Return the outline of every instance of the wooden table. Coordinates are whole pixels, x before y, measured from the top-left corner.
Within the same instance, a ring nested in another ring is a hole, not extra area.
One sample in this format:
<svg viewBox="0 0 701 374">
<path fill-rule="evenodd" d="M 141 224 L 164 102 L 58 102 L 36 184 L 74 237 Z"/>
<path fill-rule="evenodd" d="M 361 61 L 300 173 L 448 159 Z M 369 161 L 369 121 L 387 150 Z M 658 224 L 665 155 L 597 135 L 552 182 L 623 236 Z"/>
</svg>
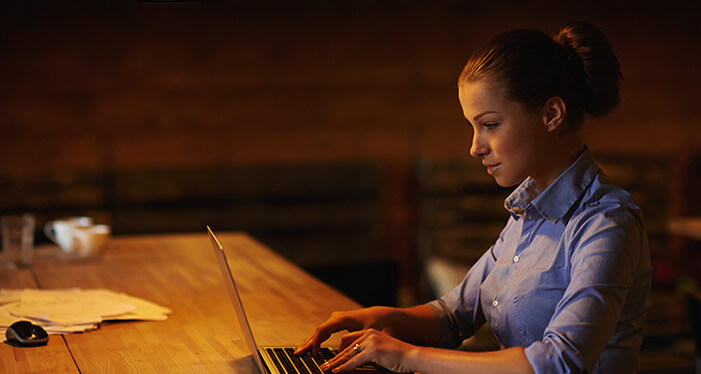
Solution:
<svg viewBox="0 0 701 374">
<path fill-rule="evenodd" d="M 238 326 L 235 313 L 206 234 L 183 234 L 113 238 L 101 259 L 90 262 L 60 261 L 53 256 L 57 248 L 52 246 L 37 247 L 33 270 L 0 271 L 0 288 L 104 288 L 149 300 L 174 310 L 167 321 L 135 321 L 103 324 L 99 330 L 79 334 L 51 335 L 48 346 L 29 348 L 18 348 L 0 343 L 0 372 L 5 373 L 128 373 L 132 372 L 159 373 L 257 373 L 256 369 Z M 357 304 L 242 233 L 223 233 L 218 235 L 225 249 L 258 344 L 298 344 L 333 311 L 357 308 Z M 338 344 L 338 335 L 329 342 Z"/>
</svg>

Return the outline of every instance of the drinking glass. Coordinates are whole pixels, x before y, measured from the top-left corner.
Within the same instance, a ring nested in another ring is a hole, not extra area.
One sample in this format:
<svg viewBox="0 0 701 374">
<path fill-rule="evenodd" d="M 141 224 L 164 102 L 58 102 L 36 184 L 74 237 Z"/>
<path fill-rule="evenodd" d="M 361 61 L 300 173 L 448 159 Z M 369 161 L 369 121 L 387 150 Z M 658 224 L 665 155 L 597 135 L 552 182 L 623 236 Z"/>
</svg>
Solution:
<svg viewBox="0 0 701 374">
<path fill-rule="evenodd" d="M 20 215 L 5 215 L 0 218 L 0 222 L 2 238 L 2 251 L 0 254 L 0 261 L 5 268 L 24 268 L 30 266 L 32 262 L 34 245 L 34 232 L 35 220 L 32 214 L 25 213 Z"/>
</svg>

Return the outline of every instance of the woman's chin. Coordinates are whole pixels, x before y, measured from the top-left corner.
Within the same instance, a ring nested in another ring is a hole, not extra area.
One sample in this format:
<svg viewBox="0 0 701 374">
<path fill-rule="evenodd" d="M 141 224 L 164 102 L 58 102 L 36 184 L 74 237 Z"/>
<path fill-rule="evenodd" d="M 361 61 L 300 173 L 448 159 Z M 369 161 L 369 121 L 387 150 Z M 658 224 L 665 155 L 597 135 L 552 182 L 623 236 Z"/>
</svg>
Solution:
<svg viewBox="0 0 701 374">
<path fill-rule="evenodd" d="M 508 178 L 500 177 L 499 175 L 495 175 L 494 178 L 497 184 L 501 187 L 511 187 L 515 186 L 519 184 L 525 180 L 525 178 L 521 179 L 515 178 Z"/>
</svg>

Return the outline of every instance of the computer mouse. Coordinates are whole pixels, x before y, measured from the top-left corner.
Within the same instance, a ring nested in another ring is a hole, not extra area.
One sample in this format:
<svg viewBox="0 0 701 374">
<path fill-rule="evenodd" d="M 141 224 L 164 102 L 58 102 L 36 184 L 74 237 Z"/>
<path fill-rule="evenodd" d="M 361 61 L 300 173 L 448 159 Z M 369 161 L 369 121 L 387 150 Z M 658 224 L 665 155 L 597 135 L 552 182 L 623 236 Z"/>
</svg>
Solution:
<svg viewBox="0 0 701 374">
<path fill-rule="evenodd" d="M 49 337 L 47 333 L 43 328 L 28 321 L 17 321 L 7 328 L 6 333 L 7 343 L 14 346 L 18 346 L 23 347 L 47 345 Z"/>
</svg>

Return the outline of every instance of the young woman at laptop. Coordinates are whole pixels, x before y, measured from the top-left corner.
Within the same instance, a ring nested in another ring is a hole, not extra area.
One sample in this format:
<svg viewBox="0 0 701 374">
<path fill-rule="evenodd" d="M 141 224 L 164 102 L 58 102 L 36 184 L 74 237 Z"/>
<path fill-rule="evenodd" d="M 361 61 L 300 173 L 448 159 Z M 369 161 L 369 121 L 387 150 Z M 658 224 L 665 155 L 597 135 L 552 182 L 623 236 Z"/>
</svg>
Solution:
<svg viewBox="0 0 701 374">
<path fill-rule="evenodd" d="M 620 76 L 618 61 L 606 39 L 594 25 L 575 21 L 563 27 L 553 38 L 536 30 L 511 31 L 496 37 L 469 59 L 458 81 L 458 95 L 464 114 L 474 131 L 470 153 L 479 159 L 500 186 L 518 186 L 504 203 L 511 216 L 498 239 L 471 268 L 460 285 L 436 301 L 410 308 L 376 307 L 332 314 L 297 350 L 298 354 L 316 350 L 333 332 L 349 330 L 342 340 L 340 353 L 323 368 L 337 373 L 371 362 L 397 372 L 546 373 L 582 372 L 597 373 L 636 373 L 644 316 L 650 304 L 651 267 L 642 214 L 628 193 L 610 183 L 601 171 L 583 141 L 581 130 L 587 116 L 607 115 L 618 103 Z M 445 349 L 455 348 L 487 322 L 503 348 L 497 351 L 480 353 Z"/>
</svg>

